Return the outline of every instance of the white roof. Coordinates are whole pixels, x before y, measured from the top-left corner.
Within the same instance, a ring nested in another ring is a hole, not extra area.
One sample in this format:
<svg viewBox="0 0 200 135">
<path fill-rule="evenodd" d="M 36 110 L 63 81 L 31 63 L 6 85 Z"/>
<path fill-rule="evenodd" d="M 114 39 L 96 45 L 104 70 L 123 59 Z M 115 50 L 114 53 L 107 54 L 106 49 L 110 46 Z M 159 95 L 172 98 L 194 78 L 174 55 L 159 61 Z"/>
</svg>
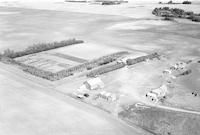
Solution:
<svg viewBox="0 0 200 135">
<path fill-rule="evenodd" d="M 157 98 L 157 95 L 154 93 L 150 93 L 150 92 L 146 94 L 149 96 L 155 98 Z"/>
<path fill-rule="evenodd" d="M 157 94 L 166 93 L 167 92 L 167 88 L 166 85 L 162 85 L 161 87 L 156 89 L 152 90 L 152 92 Z"/>
<path fill-rule="evenodd" d="M 82 92 L 88 90 L 85 85 L 80 86 L 77 90 L 77 91 Z"/>
<path fill-rule="evenodd" d="M 111 93 L 106 93 L 105 96 L 107 97 L 111 96 Z"/>
<path fill-rule="evenodd" d="M 96 84 L 103 86 L 104 84 L 100 78 L 98 77 L 96 78 L 94 78 L 86 81 L 89 85 L 93 86 L 94 85 L 98 85 Z"/>
<path fill-rule="evenodd" d="M 106 94 L 106 91 L 103 91 L 99 93 L 102 95 Z"/>
<path fill-rule="evenodd" d="M 171 70 L 167 69 L 163 70 L 166 72 L 170 72 L 171 74 Z"/>
</svg>

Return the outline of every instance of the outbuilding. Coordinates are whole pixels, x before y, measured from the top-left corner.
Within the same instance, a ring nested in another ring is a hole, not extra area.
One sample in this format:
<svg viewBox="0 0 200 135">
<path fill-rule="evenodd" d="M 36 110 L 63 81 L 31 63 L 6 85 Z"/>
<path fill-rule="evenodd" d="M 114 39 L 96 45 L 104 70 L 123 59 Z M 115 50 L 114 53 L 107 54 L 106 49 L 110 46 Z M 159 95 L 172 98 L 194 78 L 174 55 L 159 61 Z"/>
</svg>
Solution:
<svg viewBox="0 0 200 135">
<path fill-rule="evenodd" d="M 88 80 L 83 83 L 87 89 L 91 90 L 95 90 L 100 89 L 104 87 L 104 84 L 102 80 L 98 77 L 94 78 L 93 78 L 89 80 Z"/>
<path fill-rule="evenodd" d="M 99 97 L 100 97 L 107 100 L 112 101 L 116 101 L 117 100 L 117 96 L 114 94 L 109 92 L 103 91 L 99 93 Z"/>
</svg>

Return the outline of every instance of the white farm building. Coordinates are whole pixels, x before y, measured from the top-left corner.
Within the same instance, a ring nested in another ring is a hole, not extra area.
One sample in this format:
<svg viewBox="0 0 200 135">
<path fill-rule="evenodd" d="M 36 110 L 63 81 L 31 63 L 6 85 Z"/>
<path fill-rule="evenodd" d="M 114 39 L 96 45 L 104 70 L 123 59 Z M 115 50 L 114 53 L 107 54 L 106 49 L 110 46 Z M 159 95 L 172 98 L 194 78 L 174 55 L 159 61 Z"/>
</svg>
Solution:
<svg viewBox="0 0 200 135">
<path fill-rule="evenodd" d="M 98 77 L 91 79 L 84 82 L 83 85 L 85 85 L 86 88 L 90 90 L 95 90 L 100 89 L 104 87 L 104 84 L 102 80 Z"/>
</svg>

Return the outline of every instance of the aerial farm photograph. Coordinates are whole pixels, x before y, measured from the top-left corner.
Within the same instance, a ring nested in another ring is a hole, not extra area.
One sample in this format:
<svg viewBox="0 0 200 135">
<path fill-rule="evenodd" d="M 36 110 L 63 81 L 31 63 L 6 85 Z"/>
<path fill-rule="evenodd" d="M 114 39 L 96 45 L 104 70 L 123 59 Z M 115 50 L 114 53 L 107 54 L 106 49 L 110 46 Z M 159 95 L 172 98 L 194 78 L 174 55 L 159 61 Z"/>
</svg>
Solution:
<svg viewBox="0 0 200 135">
<path fill-rule="evenodd" d="M 0 135 L 200 135 L 200 0 L 0 0 Z"/>
</svg>

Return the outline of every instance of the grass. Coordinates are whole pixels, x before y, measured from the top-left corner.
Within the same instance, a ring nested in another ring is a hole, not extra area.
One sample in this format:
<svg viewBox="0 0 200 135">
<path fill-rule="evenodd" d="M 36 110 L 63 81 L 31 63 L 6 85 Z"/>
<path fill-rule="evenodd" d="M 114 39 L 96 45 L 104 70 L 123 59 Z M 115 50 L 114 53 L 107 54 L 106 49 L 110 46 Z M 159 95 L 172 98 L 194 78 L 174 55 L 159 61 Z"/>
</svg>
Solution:
<svg viewBox="0 0 200 135">
<path fill-rule="evenodd" d="M 200 121 L 200 116 L 192 114 L 188 114 L 180 112 L 170 111 L 153 107 L 149 108 L 136 108 L 135 105 L 131 105 L 127 107 L 123 107 L 123 112 L 122 110 L 119 114 L 120 119 L 121 118 L 130 124 L 138 125 L 139 126 L 147 130 L 159 135 L 199 135 L 200 133 L 200 126 L 199 119 Z"/>
</svg>

